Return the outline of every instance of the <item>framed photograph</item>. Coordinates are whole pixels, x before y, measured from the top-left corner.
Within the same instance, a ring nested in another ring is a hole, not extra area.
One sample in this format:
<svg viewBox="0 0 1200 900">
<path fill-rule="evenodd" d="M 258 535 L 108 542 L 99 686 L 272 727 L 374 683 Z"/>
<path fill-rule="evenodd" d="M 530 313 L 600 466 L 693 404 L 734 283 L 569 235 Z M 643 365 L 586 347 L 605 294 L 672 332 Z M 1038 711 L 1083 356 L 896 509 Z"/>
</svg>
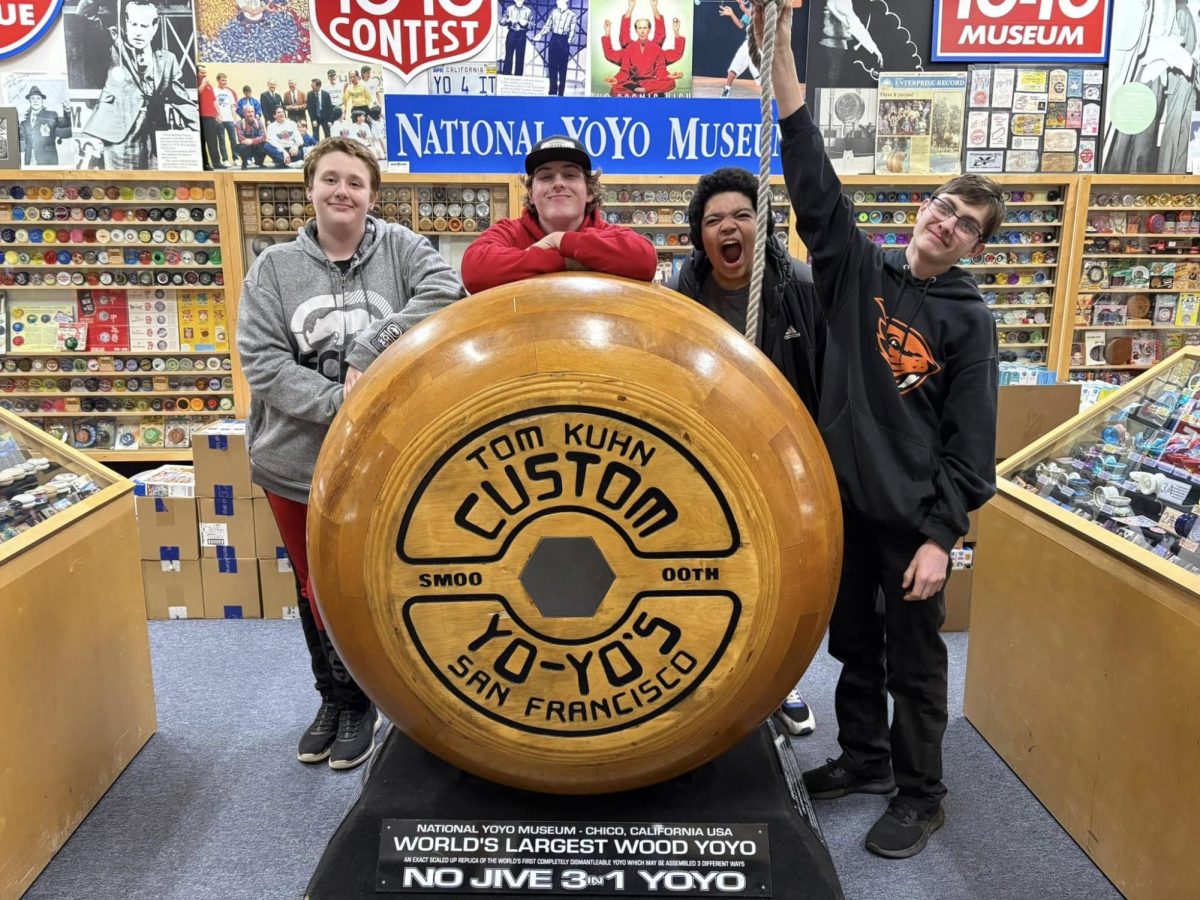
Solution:
<svg viewBox="0 0 1200 900">
<path fill-rule="evenodd" d="M 18 119 L 16 107 L 0 107 L 0 170 L 20 168 L 21 158 Z"/>
</svg>

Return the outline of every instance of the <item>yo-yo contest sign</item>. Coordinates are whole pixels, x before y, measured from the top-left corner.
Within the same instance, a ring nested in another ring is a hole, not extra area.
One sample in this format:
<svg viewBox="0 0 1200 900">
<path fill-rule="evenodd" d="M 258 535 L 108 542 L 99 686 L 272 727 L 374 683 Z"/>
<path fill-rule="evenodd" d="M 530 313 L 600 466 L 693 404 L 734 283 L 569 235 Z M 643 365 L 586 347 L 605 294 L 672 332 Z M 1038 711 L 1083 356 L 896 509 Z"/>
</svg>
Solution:
<svg viewBox="0 0 1200 900">
<path fill-rule="evenodd" d="M 63 0 L 0 0 L 0 60 L 14 56 L 31 48 L 47 34 L 56 21 L 62 9 Z"/>
<path fill-rule="evenodd" d="M 932 59 L 938 62 L 996 61 L 1043 61 L 1106 62 L 1109 54 L 1110 13 L 1112 0 L 935 0 L 934 9 Z"/>
<path fill-rule="evenodd" d="M 478 52 L 490 38 L 496 25 L 496 0 L 319 0 L 312 0 L 311 23 L 325 41 L 347 56 L 378 63 L 394 71 L 407 83 L 419 73 L 434 66 L 470 58 Z"/>
</svg>

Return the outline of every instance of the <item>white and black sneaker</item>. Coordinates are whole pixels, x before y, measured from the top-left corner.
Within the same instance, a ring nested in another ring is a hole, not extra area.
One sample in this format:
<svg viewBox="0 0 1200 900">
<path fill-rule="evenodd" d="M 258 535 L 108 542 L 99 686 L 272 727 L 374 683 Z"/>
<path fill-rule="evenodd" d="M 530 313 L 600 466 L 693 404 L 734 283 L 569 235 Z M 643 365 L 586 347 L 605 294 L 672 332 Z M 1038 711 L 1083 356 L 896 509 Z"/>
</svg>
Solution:
<svg viewBox="0 0 1200 900">
<path fill-rule="evenodd" d="M 336 738 L 329 752 L 329 766 L 334 769 L 342 770 L 354 768 L 369 758 L 375 747 L 374 735 L 382 720 L 374 705 L 370 704 L 365 710 L 359 711 L 348 708 L 341 709 L 339 717 Z"/>
<path fill-rule="evenodd" d="M 339 705 L 331 700 L 323 699 L 321 706 L 311 725 L 302 736 L 299 742 L 297 757 L 303 763 L 315 763 L 325 760 L 330 754 L 330 749 L 337 737 L 339 714 Z"/>
<path fill-rule="evenodd" d="M 815 732 L 815 717 L 812 711 L 798 690 L 793 689 L 780 707 L 774 714 L 774 719 L 790 734 L 796 736 L 805 736 Z"/>
</svg>

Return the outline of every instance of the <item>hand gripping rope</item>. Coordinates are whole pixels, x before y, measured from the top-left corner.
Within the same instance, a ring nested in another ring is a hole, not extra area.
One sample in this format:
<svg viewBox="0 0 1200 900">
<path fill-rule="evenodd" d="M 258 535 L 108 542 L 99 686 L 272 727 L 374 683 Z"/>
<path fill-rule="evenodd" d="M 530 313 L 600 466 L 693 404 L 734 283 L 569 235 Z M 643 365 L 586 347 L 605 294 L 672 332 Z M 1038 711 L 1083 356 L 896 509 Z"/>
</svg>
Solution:
<svg viewBox="0 0 1200 900">
<path fill-rule="evenodd" d="M 761 8 L 763 21 L 762 48 L 758 47 L 753 25 L 749 29 L 749 47 L 751 58 L 759 70 L 761 125 L 759 135 L 759 173 L 756 230 L 752 275 L 748 301 L 745 336 L 757 346 L 760 308 L 765 264 L 766 243 L 771 226 L 770 217 L 771 186 L 770 181 L 771 152 L 774 120 L 772 109 L 773 94 L 772 65 L 775 48 L 775 35 L 779 11 L 777 4 L 791 0 L 751 0 L 755 6 Z"/>
</svg>

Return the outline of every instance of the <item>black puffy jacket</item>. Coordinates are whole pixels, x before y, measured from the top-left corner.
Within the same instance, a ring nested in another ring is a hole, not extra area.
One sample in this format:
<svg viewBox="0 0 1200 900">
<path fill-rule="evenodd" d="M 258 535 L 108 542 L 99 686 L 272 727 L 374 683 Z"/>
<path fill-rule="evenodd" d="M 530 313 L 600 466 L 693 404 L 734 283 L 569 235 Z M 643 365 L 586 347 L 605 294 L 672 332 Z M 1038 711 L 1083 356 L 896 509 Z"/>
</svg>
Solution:
<svg viewBox="0 0 1200 900">
<path fill-rule="evenodd" d="M 779 240 L 773 236 L 767 242 L 766 265 L 760 314 L 759 348 L 777 367 L 793 387 L 815 421 L 817 417 L 821 366 L 825 345 L 825 328 L 821 309 L 817 300 L 811 269 L 790 256 Z M 704 280 L 711 274 L 711 263 L 701 247 L 696 245 L 669 287 L 694 299 L 699 299 Z"/>
</svg>

